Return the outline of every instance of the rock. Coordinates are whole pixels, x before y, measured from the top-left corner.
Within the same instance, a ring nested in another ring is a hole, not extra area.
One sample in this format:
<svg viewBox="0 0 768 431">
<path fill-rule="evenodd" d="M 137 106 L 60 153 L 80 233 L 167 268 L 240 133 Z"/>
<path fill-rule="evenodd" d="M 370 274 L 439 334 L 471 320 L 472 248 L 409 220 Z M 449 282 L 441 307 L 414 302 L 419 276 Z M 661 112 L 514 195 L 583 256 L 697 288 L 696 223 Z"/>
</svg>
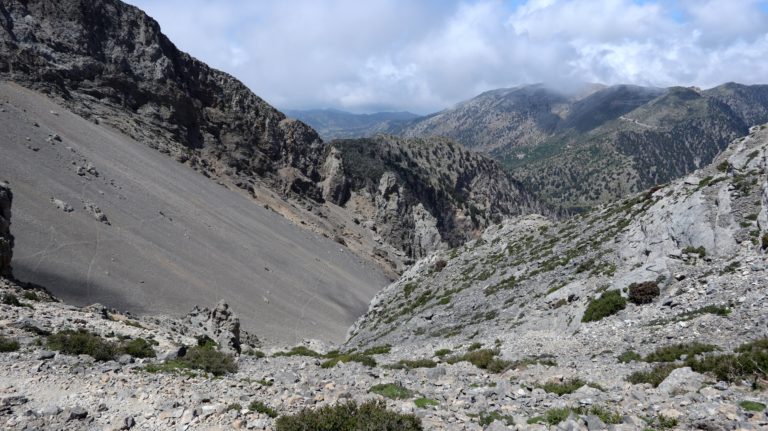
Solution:
<svg viewBox="0 0 768 431">
<path fill-rule="evenodd" d="M 658 387 L 659 391 L 669 394 L 673 394 L 691 392 L 697 391 L 703 384 L 707 377 L 693 371 L 692 371 L 690 367 L 684 367 L 673 370 L 666 379 L 661 382 Z"/>
<path fill-rule="evenodd" d="M 72 206 L 65 202 L 59 199 L 53 198 L 51 198 L 51 202 L 60 210 L 66 213 L 73 212 L 74 210 Z"/>
<path fill-rule="evenodd" d="M 88 412 L 83 408 L 78 406 L 70 409 L 68 415 L 68 420 L 81 420 L 85 419 L 88 415 Z"/>
<path fill-rule="evenodd" d="M 128 416 L 124 418 L 122 427 L 120 428 L 123 430 L 128 430 L 134 427 L 136 423 L 133 417 L 132 416 Z"/>
<path fill-rule="evenodd" d="M 106 215 L 102 211 L 100 207 L 95 204 L 91 202 L 84 202 L 84 209 L 90 214 L 98 221 L 107 225 L 111 225 Z"/>
<path fill-rule="evenodd" d="M 56 356 L 56 352 L 46 350 L 42 350 L 37 353 L 36 359 L 41 360 L 45 360 L 52 359 Z"/>
<path fill-rule="evenodd" d="M 239 318 L 222 299 L 213 311 L 205 308 L 196 307 L 184 318 L 192 328 L 197 328 L 198 334 L 208 336 L 218 344 L 220 350 L 224 352 L 235 353 L 239 354 L 241 349 L 240 334 L 240 325 Z"/>
<path fill-rule="evenodd" d="M 8 277 L 12 276 L 12 269 L 11 265 L 12 257 L 12 253 L 14 242 L 14 238 L 11 234 L 10 230 L 11 218 L 11 207 L 13 196 L 11 191 L 7 183 L 0 182 L 0 277 Z"/>
<path fill-rule="evenodd" d="M 40 415 L 43 416 L 54 416 L 58 415 L 62 411 L 60 407 L 56 405 L 50 404 L 52 405 L 47 405 L 47 406 L 40 410 Z"/>
<path fill-rule="evenodd" d="M 605 424 L 599 417 L 590 414 L 586 416 L 585 421 L 586 419 L 587 430 L 591 431 L 608 429 Z"/>
<path fill-rule="evenodd" d="M 131 355 L 127 354 L 123 354 L 118 358 L 118 362 L 122 365 L 127 365 L 135 362 L 134 358 Z"/>
</svg>

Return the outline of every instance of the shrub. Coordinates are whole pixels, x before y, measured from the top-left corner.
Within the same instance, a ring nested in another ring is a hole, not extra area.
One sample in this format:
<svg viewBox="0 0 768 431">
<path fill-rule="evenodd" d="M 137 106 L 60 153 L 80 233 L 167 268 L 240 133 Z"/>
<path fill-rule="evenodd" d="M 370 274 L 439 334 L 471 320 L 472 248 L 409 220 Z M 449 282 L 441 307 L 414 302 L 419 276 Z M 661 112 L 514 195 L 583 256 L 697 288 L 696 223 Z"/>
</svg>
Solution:
<svg viewBox="0 0 768 431">
<path fill-rule="evenodd" d="M 712 373 L 719 379 L 733 382 L 743 379 L 754 378 L 755 380 L 759 377 L 764 378 L 768 377 L 768 339 L 760 339 L 741 345 L 734 354 L 713 355 L 698 359 L 691 358 L 685 363 L 695 371 L 702 373 Z"/>
<path fill-rule="evenodd" d="M 497 411 L 491 412 L 484 412 L 480 413 L 479 418 L 479 425 L 485 427 L 491 424 L 496 421 L 500 421 L 508 426 L 511 426 L 515 424 L 514 417 L 510 415 L 505 415 Z"/>
<path fill-rule="evenodd" d="M 652 303 L 654 299 L 660 295 L 660 290 L 656 281 L 647 281 L 640 283 L 633 283 L 629 285 L 628 292 L 628 297 L 629 301 L 637 305 L 647 304 Z"/>
<path fill-rule="evenodd" d="M 687 254 L 697 254 L 700 258 L 704 258 L 706 255 L 706 251 L 705 247 L 701 246 L 697 247 L 689 246 L 687 247 L 683 248 L 682 253 Z"/>
<path fill-rule="evenodd" d="M 282 416 L 276 420 L 276 431 L 356 431 L 360 430 L 373 431 L 422 431 L 423 429 L 420 421 L 415 415 L 398 413 L 387 410 L 384 401 L 369 401 L 359 406 L 354 402 L 322 407 L 315 410 L 305 409 L 293 416 Z"/>
<path fill-rule="evenodd" d="M 469 362 L 479 368 L 495 373 L 500 373 L 505 371 L 510 368 L 513 363 L 510 361 L 506 361 L 496 357 L 499 352 L 495 349 L 482 349 L 465 353 L 464 355 L 454 356 L 447 359 L 448 364 L 452 364 L 464 361 Z"/>
<path fill-rule="evenodd" d="M 678 424 L 678 420 L 675 418 L 667 417 L 663 415 L 659 415 L 657 419 L 659 428 L 663 429 L 667 429 L 676 427 Z"/>
<path fill-rule="evenodd" d="M 391 345 L 387 344 L 386 345 L 376 346 L 367 349 L 362 352 L 365 355 L 373 355 L 386 354 L 390 353 L 391 349 Z"/>
<path fill-rule="evenodd" d="M 419 408 L 425 408 L 431 406 L 435 406 L 439 405 L 439 402 L 435 400 L 427 398 L 422 397 L 415 400 L 414 399 L 414 404 Z"/>
<path fill-rule="evenodd" d="M 38 295 L 33 291 L 25 291 L 22 295 L 23 298 L 30 301 L 39 301 L 40 299 Z"/>
<path fill-rule="evenodd" d="M 765 410 L 766 409 L 766 405 L 762 403 L 758 402 L 745 400 L 745 401 L 740 402 L 739 405 L 741 407 L 745 410 L 755 412 L 761 412 Z"/>
<path fill-rule="evenodd" d="M 434 356 L 439 357 L 443 357 L 452 353 L 452 350 L 447 348 L 442 348 L 444 349 L 439 349 L 434 352 Z"/>
<path fill-rule="evenodd" d="M 0 352 L 11 352 L 19 350 L 20 346 L 18 342 L 14 340 L 11 340 L 0 335 Z"/>
<path fill-rule="evenodd" d="M 671 364 L 666 364 L 662 365 L 658 365 L 649 371 L 640 371 L 632 373 L 631 375 L 627 377 L 627 381 L 633 384 L 650 383 L 653 387 L 657 387 L 661 382 L 665 380 L 674 369 L 678 368 L 678 366 Z"/>
<path fill-rule="evenodd" d="M 199 369 L 217 376 L 237 372 L 238 368 L 231 354 L 223 353 L 208 345 L 196 346 L 189 348 L 187 352 L 179 361 L 184 364 L 193 369 Z"/>
<path fill-rule="evenodd" d="M 482 343 L 477 342 L 473 342 L 467 349 L 469 352 L 477 350 L 482 348 Z"/>
<path fill-rule="evenodd" d="M 19 307 L 23 306 L 23 305 L 13 293 L 7 293 L 2 296 L 2 304 L 6 305 Z"/>
<path fill-rule="evenodd" d="M 98 361 L 105 361 L 114 359 L 118 351 L 117 344 L 104 340 L 99 336 L 84 330 L 63 330 L 49 336 L 46 341 L 47 347 L 65 354 L 74 355 L 85 354 L 91 356 Z"/>
<path fill-rule="evenodd" d="M 554 408 L 547 410 L 544 416 L 544 421 L 551 425 L 556 425 L 563 421 L 567 419 L 570 414 L 570 409 L 566 407 L 562 408 Z"/>
<path fill-rule="evenodd" d="M 432 368 L 436 367 L 437 363 L 430 359 L 418 359 L 414 360 L 401 360 L 394 364 L 389 365 L 386 367 L 393 369 L 404 369 L 427 368 Z"/>
<path fill-rule="evenodd" d="M 137 358 L 148 358 L 155 357 L 156 354 L 150 342 L 149 342 L 143 338 L 138 338 L 130 341 L 123 345 L 121 349 L 123 352 Z"/>
<path fill-rule="evenodd" d="M 648 355 L 643 359 L 647 362 L 673 362 L 679 359 L 684 355 L 690 358 L 699 354 L 719 350 L 716 346 L 708 344 L 704 344 L 696 342 L 684 343 L 661 347 L 654 352 Z"/>
<path fill-rule="evenodd" d="M 273 355 L 275 357 L 279 357 L 284 356 L 288 357 L 293 356 L 305 356 L 318 358 L 324 356 L 306 347 L 302 346 L 295 346 L 291 350 L 283 352 L 278 352 Z"/>
<path fill-rule="evenodd" d="M 583 380 L 577 379 L 572 379 L 568 380 L 565 380 L 561 382 L 550 381 L 539 387 L 547 392 L 557 394 L 555 395 L 561 396 L 566 394 L 570 394 L 574 392 L 586 384 Z"/>
<path fill-rule="evenodd" d="M 357 362 L 369 367 L 375 367 L 377 364 L 374 358 L 363 354 L 355 353 L 350 354 L 341 354 L 330 359 L 322 363 L 321 366 L 323 368 L 331 368 L 341 362 L 343 363 L 350 362 Z"/>
<path fill-rule="evenodd" d="M 386 384 L 379 384 L 372 386 L 369 390 L 369 392 L 375 393 L 390 399 L 406 399 L 412 397 L 412 392 L 408 389 L 399 384 L 388 383 Z"/>
<path fill-rule="evenodd" d="M 620 363 L 628 363 L 634 361 L 638 361 L 642 360 L 642 356 L 634 351 L 628 350 L 621 354 L 617 358 Z"/>
<path fill-rule="evenodd" d="M 763 234 L 761 238 L 761 249 L 764 250 L 768 249 L 768 232 L 767 232 Z"/>
<path fill-rule="evenodd" d="M 441 259 L 436 261 L 433 267 L 433 271 L 435 272 L 439 272 L 443 270 L 447 264 L 448 263 L 444 260 Z"/>
<path fill-rule="evenodd" d="M 242 410 L 242 406 L 238 403 L 233 403 L 228 405 L 227 404 L 226 410 L 227 412 L 232 411 L 240 411 Z"/>
<path fill-rule="evenodd" d="M 259 412 L 257 413 L 265 414 L 271 418 L 275 418 L 279 415 L 276 411 L 263 403 L 259 401 L 252 401 L 248 407 L 250 411 Z"/>
<path fill-rule="evenodd" d="M 246 355 L 254 357 L 258 359 L 263 358 L 266 356 L 262 351 L 249 348 L 242 353 Z"/>
<path fill-rule="evenodd" d="M 626 307 L 626 301 L 618 290 L 611 290 L 602 293 L 600 297 L 591 301 L 588 305 L 582 318 L 582 322 L 589 322 L 598 321 L 606 317 L 617 313 Z"/>
</svg>

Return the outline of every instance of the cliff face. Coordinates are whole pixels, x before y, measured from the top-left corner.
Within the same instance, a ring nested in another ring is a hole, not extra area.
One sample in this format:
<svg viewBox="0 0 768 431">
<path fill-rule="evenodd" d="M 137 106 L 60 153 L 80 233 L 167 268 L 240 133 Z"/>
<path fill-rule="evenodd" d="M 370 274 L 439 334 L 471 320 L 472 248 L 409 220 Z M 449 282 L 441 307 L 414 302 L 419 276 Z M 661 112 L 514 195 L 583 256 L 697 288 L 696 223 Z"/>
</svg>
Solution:
<svg viewBox="0 0 768 431">
<path fill-rule="evenodd" d="M 10 188 L 4 183 L 0 182 L 0 277 L 10 277 L 12 274 L 11 262 L 12 258 L 12 250 L 14 242 L 14 238 L 10 232 L 11 214 L 12 194 Z"/>
<path fill-rule="evenodd" d="M 113 126 L 134 138 L 173 156 L 208 174 L 229 176 L 240 186 L 244 188 L 257 177 L 279 186 L 285 191 L 294 190 L 314 198 L 320 197 L 309 184 L 318 180 L 318 159 L 322 152 L 322 142 L 312 129 L 300 122 L 288 119 L 228 74 L 211 68 L 176 48 L 161 32 L 158 23 L 138 9 L 115 0 L 48 0 L 31 2 L 13 0 L 0 3 L 0 73 L 7 78 L 62 99 L 68 107 L 84 117 Z"/>
<path fill-rule="evenodd" d="M 456 246 L 473 237 L 492 223 L 496 223 L 506 216 L 529 212 L 534 205 L 528 195 L 491 159 L 469 151 L 452 141 L 442 138 L 401 138 L 381 135 L 373 138 L 333 141 L 330 145 L 323 171 L 325 178 L 323 188 L 324 198 L 349 210 L 386 242 L 399 248 L 411 257 L 420 258 L 437 249 Z"/>
</svg>

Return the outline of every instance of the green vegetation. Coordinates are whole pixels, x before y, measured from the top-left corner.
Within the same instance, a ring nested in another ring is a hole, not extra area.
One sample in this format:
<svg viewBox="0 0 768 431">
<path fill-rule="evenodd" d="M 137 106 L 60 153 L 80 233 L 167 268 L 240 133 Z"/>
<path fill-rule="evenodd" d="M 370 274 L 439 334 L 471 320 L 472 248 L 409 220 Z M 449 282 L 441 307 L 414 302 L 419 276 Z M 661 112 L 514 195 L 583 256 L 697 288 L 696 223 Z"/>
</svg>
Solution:
<svg viewBox="0 0 768 431">
<path fill-rule="evenodd" d="M 600 297 L 591 301 L 588 305 L 582 318 L 582 322 L 589 322 L 598 321 L 606 317 L 617 313 L 626 307 L 626 301 L 618 290 L 608 290 L 610 291 L 603 292 Z"/>
<path fill-rule="evenodd" d="M 439 349 L 434 352 L 434 356 L 439 357 L 443 357 L 452 353 L 452 350 L 447 348 L 441 348 L 443 349 Z"/>
<path fill-rule="evenodd" d="M 678 420 L 674 418 L 667 417 L 663 415 L 659 415 L 657 419 L 658 424 L 659 428 L 664 429 L 668 429 L 676 427 L 678 424 Z"/>
<path fill-rule="evenodd" d="M 245 355 L 254 357 L 258 359 L 263 358 L 266 356 L 262 351 L 250 348 L 242 352 Z"/>
<path fill-rule="evenodd" d="M 275 418 L 279 415 L 276 411 L 263 403 L 259 401 L 255 400 L 249 404 L 249 410 L 263 414 L 265 414 L 271 418 Z"/>
<path fill-rule="evenodd" d="M 17 297 L 12 293 L 5 293 L 0 300 L 1 301 L 3 305 L 7 305 L 11 306 L 20 307 L 28 306 L 28 305 L 21 303 Z"/>
<path fill-rule="evenodd" d="M 210 373 L 216 376 L 220 376 L 225 374 L 237 372 L 238 368 L 232 355 L 220 352 L 213 347 L 207 346 L 195 346 L 188 349 L 185 355 L 177 360 L 186 365 L 188 368 L 200 370 Z"/>
<path fill-rule="evenodd" d="M 466 350 L 470 352 L 481 349 L 483 347 L 482 343 L 477 342 L 473 342 Z"/>
<path fill-rule="evenodd" d="M 683 248 L 682 253 L 687 254 L 697 254 L 700 258 L 704 258 L 706 255 L 706 251 L 705 247 L 701 246 L 697 247 L 689 246 L 687 247 Z"/>
<path fill-rule="evenodd" d="M 556 425 L 566 420 L 572 412 L 577 415 L 593 415 L 599 417 L 602 422 L 609 425 L 621 423 L 622 416 L 619 413 L 598 405 L 588 407 L 570 408 L 568 407 L 548 409 L 543 416 L 538 416 L 528 419 L 527 424 L 546 423 L 550 425 Z"/>
<path fill-rule="evenodd" d="M 391 349 L 391 345 L 387 344 L 388 345 L 374 346 L 362 352 L 362 354 L 367 355 L 371 355 L 386 354 L 390 353 Z"/>
<path fill-rule="evenodd" d="M 323 355 L 308 348 L 303 346 L 295 346 L 291 350 L 283 352 L 278 352 L 272 355 L 275 357 L 281 357 L 286 356 L 284 357 L 297 356 L 305 356 L 319 358 L 323 356 Z"/>
<path fill-rule="evenodd" d="M 439 402 L 435 400 L 427 398 L 422 397 L 414 400 L 414 404 L 419 408 L 426 408 L 431 406 L 435 406 L 439 405 Z"/>
<path fill-rule="evenodd" d="M 0 352 L 11 352 L 19 350 L 20 346 L 18 342 L 14 340 L 11 340 L 5 337 L 0 336 Z"/>
<path fill-rule="evenodd" d="M 354 402 L 322 407 L 315 410 L 306 409 L 294 415 L 277 418 L 276 425 L 276 431 L 357 431 L 361 430 L 372 431 L 422 431 L 423 429 L 420 421 L 415 415 L 398 413 L 387 410 L 385 402 L 380 400 L 367 402 L 359 406 Z"/>
<path fill-rule="evenodd" d="M 663 365 L 657 365 L 649 371 L 640 371 L 632 373 L 631 375 L 627 377 L 627 381 L 634 384 L 650 383 L 653 387 L 657 387 L 661 382 L 668 377 L 671 372 L 680 367 L 672 364 L 665 364 Z"/>
<path fill-rule="evenodd" d="M 481 369 L 483 369 L 493 373 L 500 373 L 505 371 L 510 368 L 513 363 L 510 361 L 503 360 L 497 357 L 499 351 L 495 349 L 480 349 L 460 355 L 450 357 L 446 360 L 449 364 L 453 364 L 464 361 L 469 362 Z"/>
<path fill-rule="evenodd" d="M 768 339 L 764 338 L 741 345 L 734 353 L 730 354 L 710 355 L 698 360 L 692 358 L 685 363 L 695 371 L 702 373 L 711 373 L 721 380 L 732 382 L 749 379 L 754 379 L 755 383 L 758 378 L 765 379 L 768 375 Z"/>
<path fill-rule="evenodd" d="M 567 419 L 569 415 L 571 410 L 568 408 L 554 408 L 547 410 L 544 416 L 544 421 L 551 425 L 555 425 Z"/>
<path fill-rule="evenodd" d="M 232 403 L 227 406 L 225 411 L 229 412 L 230 411 L 240 411 L 242 410 L 242 406 L 240 404 L 236 403 Z"/>
<path fill-rule="evenodd" d="M 414 360 L 401 360 L 394 364 L 387 365 L 387 368 L 394 369 L 404 369 L 427 368 L 432 368 L 436 367 L 437 363 L 430 359 L 418 359 Z"/>
<path fill-rule="evenodd" d="M 661 347 L 654 352 L 648 355 L 643 359 L 647 362 L 673 362 L 685 355 L 689 358 L 702 353 L 712 352 L 718 350 L 716 346 L 708 344 L 704 344 L 696 342 L 684 343 Z"/>
<path fill-rule="evenodd" d="M 633 283 L 628 286 L 628 297 L 629 301 L 637 305 L 647 304 L 652 303 L 654 299 L 660 295 L 660 290 L 656 281 L 648 281 L 640 283 Z"/>
<path fill-rule="evenodd" d="M 620 363 L 628 363 L 634 361 L 638 361 L 642 360 L 642 356 L 636 352 L 629 350 L 621 354 L 617 358 Z"/>
<path fill-rule="evenodd" d="M 105 340 L 99 336 L 84 330 L 63 330 L 48 337 L 46 343 L 47 347 L 65 354 L 74 355 L 86 354 L 98 361 L 105 361 L 114 359 L 118 352 L 118 348 L 116 344 Z"/>
<path fill-rule="evenodd" d="M 484 295 L 489 296 L 504 290 L 508 290 L 514 288 L 517 282 L 516 278 L 514 276 L 510 276 L 496 284 L 497 285 L 490 286 L 484 289 Z"/>
<path fill-rule="evenodd" d="M 38 296 L 36 292 L 27 290 L 23 292 L 22 297 L 27 300 L 32 301 L 40 301 L 40 297 Z"/>
<path fill-rule="evenodd" d="M 375 359 L 370 356 L 364 354 L 356 353 L 351 353 L 349 354 L 339 354 L 336 356 L 329 359 L 321 364 L 321 368 L 330 368 L 338 364 L 338 363 L 357 362 L 369 367 L 375 367 L 377 363 Z"/>
<path fill-rule="evenodd" d="M 570 394 L 574 392 L 586 384 L 586 382 L 582 380 L 578 379 L 571 379 L 560 382 L 551 381 L 539 386 L 539 387 L 547 392 L 557 394 L 555 395 L 561 396 L 566 394 Z"/>
<path fill-rule="evenodd" d="M 739 406 L 745 410 L 753 412 L 761 412 L 765 410 L 766 409 L 766 405 L 762 403 L 753 401 L 746 400 L 741 402 L 740 401 Z"/>
<path fill-rule="evenodd" d="M 407 298 L 411 295 L 414 290 L 418 287 L 418 283 L 410 282 L 406 284 L 405 284 L 403 289 L 404 295 Z"/>
<path fill-rule="evenodd" d="M 156 353 L 152 347 L 152 344 L 144 338 L 137 338 L 126 342 L 122 348 L 123 352 L 137 358 L 151 358 L 156 356 Z"/>
<path fill-rule="evenodd" d="M 498 420 L 508 426 L 511 426 L 515 424 L 514 417 L 510 415 L 505 415 L 497 411 L 490 412 L 483 412 L 479 414 L 478 424 L 484 427 L 489 425 Z"/>
<path fill-rule="evenodd" d="M 405 399 L 410 398 L 413 394 L 411 391 L 399 384 L 389 383 L 385 384 L 379 384 L 372 386 L 369 390 L 369 392 L 375 393 L 390 399 Z"/>
</svg>

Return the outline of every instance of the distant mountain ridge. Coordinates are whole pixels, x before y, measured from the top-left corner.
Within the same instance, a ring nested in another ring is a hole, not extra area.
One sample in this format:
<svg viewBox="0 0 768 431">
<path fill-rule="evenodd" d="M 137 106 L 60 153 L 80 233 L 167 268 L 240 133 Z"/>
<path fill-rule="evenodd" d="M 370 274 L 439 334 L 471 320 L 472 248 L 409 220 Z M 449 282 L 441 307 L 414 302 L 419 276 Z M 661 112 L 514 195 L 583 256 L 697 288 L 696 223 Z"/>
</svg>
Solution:
<svg viewBox="0 0 768 431">
<path fill-rule="evenodd" d="M 315 109 L 311 110 L 285 110 L 286 115 L 304 122 L 314 128 L 324 140 L 329 140 L 341 138 L 351 138 L 366 137 L 381 131 L 389 129 L 393 123 L 417 119 L 419 115 L 408 112 L 380 112 L 368 114 L 356 114 L 335 109 Z"/>
</svg>

